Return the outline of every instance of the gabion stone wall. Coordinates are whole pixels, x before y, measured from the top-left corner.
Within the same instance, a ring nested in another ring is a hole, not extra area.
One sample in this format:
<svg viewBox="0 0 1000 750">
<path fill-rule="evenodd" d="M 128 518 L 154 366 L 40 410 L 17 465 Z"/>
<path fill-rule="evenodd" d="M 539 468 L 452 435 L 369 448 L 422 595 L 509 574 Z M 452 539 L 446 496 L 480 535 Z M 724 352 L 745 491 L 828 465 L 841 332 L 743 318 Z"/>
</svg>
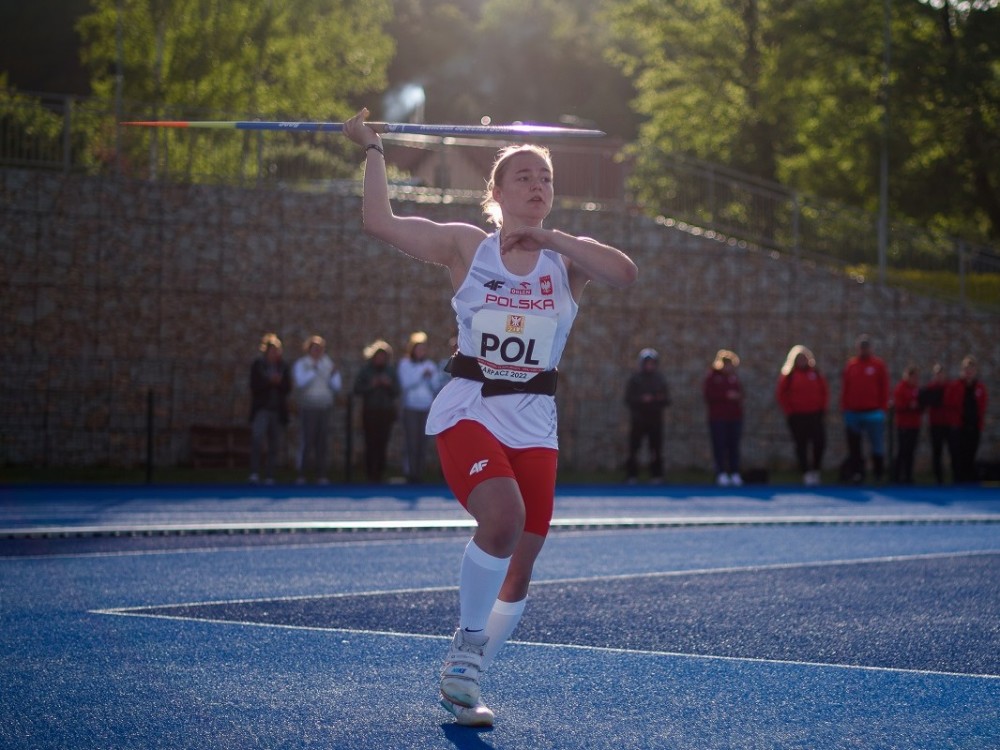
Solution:
<svg viewBox="0 0 1000 750">
<path fill-rule="evenodd" d="M 189 428 L 194 424 L 243 425 L 248 412 L 248 368 L 262 332 L 276 331 L 293 359 L 307 335 L 322 334 L 350 386 L 366 342 L 384 337 L 401 351 L 411 330 L 427 331 L 434 357 L 444 357 L 454 326 L 446 271 L 416 262 L 361 233 L 358 196 L 135 182 L 0 169 L 0 231 L 4 364 L 0 426 L 0 464 L 137 466 L 145 459 L 148 397 L 152 392 L 156 464 L 181 466 L 190 460 Z M 830 381 L 835 405 L 829 420 L 828 468 L 843 457 L 842 427 L 836 411 L 840 369 L 860 332 L 872 334 L 876 351 L 888 361 L 895 384 L 906 365 L 941 361 L 955 374 L 962 355 L 974 353 L 992 390 L 1000 367 L 1000 317 L 856 280 L 843 273 L 747 247 L 723 238 L 620 212 L 560 208 L 547 225 L 600 239 L 624 249 L 640 266 L 639 282 L 626 291 L 589 286 L 560 369 L 561 464 L 569 469 L 618 470 L 623 460 L 627 416 L 621 397 L 640 348 L 656 347 L 674 399 L 667 413 L 667 469 L 711 466 L 700 382 L 719 347 L 739 352 L 748 398 L 744 445 L 746 467 L 792 467 L 790 438 L 773 396 L 777 373 L 789 348 L 799 342 L 812 348 Z M 476 206 L 444 195 L 438 201 L 397 201 L 396 209 L 442 221 L 482 221 Z M 1000 455 L 997 420 L 990 416 L 980 455 Z M 336 439 L 337 463 L 352 426 L 342 423 L 346 405 L 340 404 Z M 290 430 L 289 455 L 295 451 L 295 427 Z"/>
</svg>

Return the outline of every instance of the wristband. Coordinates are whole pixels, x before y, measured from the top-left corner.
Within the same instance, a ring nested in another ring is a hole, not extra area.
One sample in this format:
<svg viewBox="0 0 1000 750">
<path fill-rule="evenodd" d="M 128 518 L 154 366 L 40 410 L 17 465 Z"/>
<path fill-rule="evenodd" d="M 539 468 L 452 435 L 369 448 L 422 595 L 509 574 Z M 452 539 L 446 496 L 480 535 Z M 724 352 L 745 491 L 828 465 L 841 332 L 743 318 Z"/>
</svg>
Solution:
<svg viewBox="0 0 1000 750">
<path fill-rule="evenodd" d="M 375 150 L 379 153 L 384 157 L 385 156 L 384 151 L 381 145 L 374 143 L 365 146 L 364 151 L 365 158 L 366 156 L 367 158 L 369 150 Z"/>
</svg>

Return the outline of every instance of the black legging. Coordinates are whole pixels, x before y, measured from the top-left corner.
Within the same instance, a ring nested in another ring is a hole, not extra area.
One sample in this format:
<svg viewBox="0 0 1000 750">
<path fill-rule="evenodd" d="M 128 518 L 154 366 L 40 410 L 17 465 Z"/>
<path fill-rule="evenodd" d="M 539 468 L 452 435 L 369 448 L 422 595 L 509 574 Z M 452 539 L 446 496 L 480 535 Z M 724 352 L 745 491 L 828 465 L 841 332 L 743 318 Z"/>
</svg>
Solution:
<svg viewBox="0 0 1000 750">
<path fill-rule="evenodd" d="M 899 483 L 913 484 L 913 471 L 915 455 L 919 436 L 919 429 L 907 428 L 897 428 L 897 435 L 898 446 L 893 469 L 893 479 Z"/>
<path fill-rule="evenodd" d="M 651 478 L 662 478 L 663 474 L 662 449 L 663 435 L 663 420 L 661 412 L 651 410 L 647 413 L 632 415 L 631 422 L 626 470 L 628 477 L 633 478 L 638 476 L 639 470 L 638 455 L 644 438 L 648 439 L 650 458 L 649 470 Z"/>
<path fill-rule="evenodd" d="M 804 473 L 811 469 L 817 471 L 821 470 L 826 444 L 825 424 L 823 411 L 791 414 L 787 416 L 787 422 L 794 441 L 796 456 L 800 471 Z M 812 462 L 809 462 L 809 450 L 811 446 Z"/>
<path fill-rule="evenodd" d="M 363 411 L 362 417 L 365 445 L 365 459 L 367 480 L 371 482 L 381 482 L 385 472 L 387 461 L 387 452 L 393 424 L 396 418 L 396 410 L 380 410 L 371 409 Z"/>
<path fill-rule="evenodd" d="M 980 431 L 976 428 L 954 428 L 951 433 L 950 443 L 954 481 L 958 483 L 968 483 L 977 481 L 977 474 L 975 464 L 975 459 L 980 441 Z"/>
<path fill-rule="evenodd" d="M 931 424 L 929 429 L 932 457 L 932 467 L 936 482 L 941 485 L 944 481 L 943 454 L 945 448 L 949 442 L 951 428 L 947 425 Z"/>
</svg>

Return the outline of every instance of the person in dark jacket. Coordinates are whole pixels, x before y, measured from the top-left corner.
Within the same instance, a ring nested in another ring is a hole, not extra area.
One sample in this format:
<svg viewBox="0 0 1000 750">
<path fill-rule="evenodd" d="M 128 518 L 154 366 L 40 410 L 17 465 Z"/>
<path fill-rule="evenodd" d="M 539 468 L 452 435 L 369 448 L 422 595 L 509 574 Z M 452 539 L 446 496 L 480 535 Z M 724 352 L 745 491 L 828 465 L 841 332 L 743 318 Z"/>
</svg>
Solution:
<svg viewBox="0 0 1000 750">
<path fill-rule="evenodd" d="M 737 371 L 741 360 L 734 352 L 722 349 L 718 351 L 711 368 L 703 383 L 703 394 L 707 406 L 709 427 L 717 482 L 720 486 L 741 486 L 743 482 L 740 472 L 740 444 L 742 435 L 744 392 Z"/>
<path fill-rule="evenodd" d="M 968 356 L 962 360 L 960 377 L 949 384 L 945 392 L 945 404 L 952 417 L 951 451 L 953 474 L 955 483 L 970 483 L 978 480 L 975 463 L 985 419 L 988 397 L 986 386 L 978 378 L 978 365 L 974 357 Z"/>
<path fill-rule="evenodd" d="M 397 418 L 399 408 L 397 403 L 401 390 L 397 373 L 391 362 L 392 347 L 383 340 L 377 340 L 364 348 L 366 363 L 356 376 L 353 392 L 362 398 L 362 426 L 364 435 L 366 475 L 369 482 L 380 483 L 383 479 L 387 463 L 387 453 L 393 425 Z"/>
<path fill-rule="evenodd" d="M 647 442 L 650 456 L 649 473 L 651 482 L 658 483 L 663 481 L 663 410 L 670 405 L 669 389 L 664 377 L 658 368 L 659 356 L 655 349 L 643 348 L 639 355 L 639 369 L 630 376 L 626 386 L 625 401 L 630 413 L 630 428 L 626 469 L 627 482 L 634 483 L 639 479 L 639 455 L 643 441 Z"/>
<path fill-rule="evenodd" d="M 272 485 L 282 431 L 289 421 L 288 398 L 292 385 L 290 368 L 283 358 L 282 343 L 275 333 L 267 333 L 261 338 L 260 355 L 251 363 L 250 374 L 251 406 L 250 417 L 252 438 L 251 449 L 251 473 L 249 479 L 252 484 L 260 481 L 261 463 L 262 454 L 266 447 L 266 457 L 264 465 L 264 482 Z"/>
</svg>

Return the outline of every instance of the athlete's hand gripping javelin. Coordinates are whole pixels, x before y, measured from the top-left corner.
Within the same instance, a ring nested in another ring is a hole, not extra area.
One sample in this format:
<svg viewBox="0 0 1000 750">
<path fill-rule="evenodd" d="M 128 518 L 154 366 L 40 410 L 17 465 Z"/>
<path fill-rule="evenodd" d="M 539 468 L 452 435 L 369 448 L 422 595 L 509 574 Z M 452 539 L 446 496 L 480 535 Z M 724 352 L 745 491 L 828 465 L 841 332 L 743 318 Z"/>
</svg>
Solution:
<svg viewBox="0 0 1000 750">
<path fill-rule="evenodd" d="M 349 119 L 344 122 L 343 133 L 352 141 L 363 147 L 370 145 L 381 145 L 381 138 L 377 132 L 365 123 L 370 113 L 367 108 L 362 108 L 359 112 Z"/>
</svg>

